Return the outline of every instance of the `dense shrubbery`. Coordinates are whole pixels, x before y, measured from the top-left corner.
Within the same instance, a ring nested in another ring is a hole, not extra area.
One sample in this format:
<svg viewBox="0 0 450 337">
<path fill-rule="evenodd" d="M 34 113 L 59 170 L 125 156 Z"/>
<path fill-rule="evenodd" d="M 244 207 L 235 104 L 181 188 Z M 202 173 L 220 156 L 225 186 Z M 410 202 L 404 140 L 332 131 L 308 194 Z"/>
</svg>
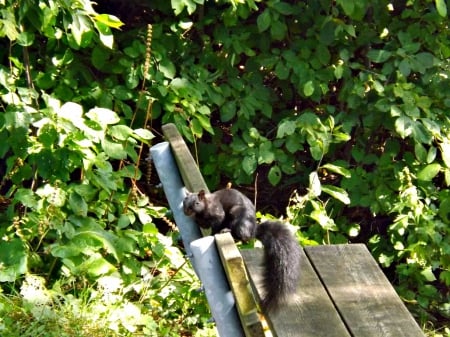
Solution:
<svg viewBox="0 0 450 337">
<path fill-rule="evenodd" d="M 287 212 L 288 219 L 301 228 L 300 239 L 306 244 L 358 241 L 367 243 L 403 297 L 422 321 L 436 324 L 449 319 L 450 253 L 450 195 L 447 188 L 450 183 L 450 64 L 450 53 L 447 8 L 444 1 L 304 1 L 293 4 L 287 1 L 182 0 L 162 1 L 100 1 L 94 11 L 87 1 L 60 2 L 40 1 L 38 6 L 26 0 L 20 7 L 6 0 L 0 27 L 0 91 L 3 113 L 0 117 L 2 192 L 0 259 L 4 262 L 0 274 L 6 292 L 27 271 L 43 274 L 51 284 L 60 277 L 90 281 L 117 272 L 127 285 L 137 281 L 142 268 L 147 268 L 156 278 L 177 267 L 176 260 L 165 259 L 163 252 L 174 248 L 162 245 L 152 223 L 164 213 L 156 207 L 148 207 L 148 198 L 142 193 L 143 144 L 150 144 L 153 135 L 146 130 L 152 126 L 155 135 L 161 123 L 173 121 L 188 140 L 197 143 L 200 166 L 212 189 L 226 178 L 240 185 L 253 184 L 258 174 L 260 192 L 268 185 L 292 195 Z"/>
</svg>

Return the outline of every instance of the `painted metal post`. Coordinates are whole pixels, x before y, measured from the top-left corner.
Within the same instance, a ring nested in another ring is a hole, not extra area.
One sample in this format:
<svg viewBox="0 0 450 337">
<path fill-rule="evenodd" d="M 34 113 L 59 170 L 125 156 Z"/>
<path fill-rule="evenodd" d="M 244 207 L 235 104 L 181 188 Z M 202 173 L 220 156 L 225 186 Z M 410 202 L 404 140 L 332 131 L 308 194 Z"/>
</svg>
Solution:
<svg viewBox="0 0 450 337">
<path fill-rule="evenodd" d="M 236 309 L 234 299 L 225 276 L 215 244 L 214 237 L 210 236 L 202 238 L 199 228 L 192 219 L 184 214 L 182 208 L 182 202 L 185 196 L 185 189 L 179 173 L 178 168 L 174 159 L 168 142 L 163 142 L 153 146 L 150 150 L 151 156 L 163 186 L 164 191 L 175 220 L 180 232 L 185 249 L 197 274 L 203 285 L 208 302 L 217 327 L 218 332 L 221 337 L 238 337 L 244 335 Z"/>
</svg>

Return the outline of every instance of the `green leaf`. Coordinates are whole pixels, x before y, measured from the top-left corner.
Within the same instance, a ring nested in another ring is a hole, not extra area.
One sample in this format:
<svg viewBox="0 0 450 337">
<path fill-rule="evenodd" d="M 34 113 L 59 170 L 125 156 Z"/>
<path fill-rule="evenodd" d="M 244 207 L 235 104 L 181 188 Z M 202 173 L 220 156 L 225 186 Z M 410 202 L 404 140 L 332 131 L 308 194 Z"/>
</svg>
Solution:
<svg viewBox="0 0 450 337">
<path fill-rule="evenodd" d="M 69 203 L 70 207 L 74 213 L 75 215 L 86 217 L 87 215 L 88 210 L 88 206 L 86 202 L 78 193 L 74 192 L 72 192 L 69 196 Z"/>
<path fill-rule="evenodd" d="M 434 63 L 435 63 L 435 59 L 434 55 L 428 52 L 423 52 L 419 53 L 414 56 L 417 61 L 422 65 L 424 69 L 428 69 L 432 67 L 433 67 Z"/>
<path fill-rule="evenodd" d="M 91 27 L 92 29 L 91 23 L 89 19 L 86 15 L 81 14 L 81 12 L 77 12 L 79 13 L 74 13 L 73 18 L 71 25 L 70 25 L 73 37 L 75 41 L 78 46 L 87 46 L 91 40 L 92 36 Z"/>
<path fill-rule="evenodd" d="M 433 163 L 428 165 L 421 170 L 417 173 L 417 179 L 419 180 L 426 181 L 430 181 L 439 173 L 441 169 L 441 165 L 437 163 Z"/>
<path fill-rule="evenodd" d="M 112 136 L 114 138 L 120 140 L 126 140 L 133 134 L 133 130 L 127 126 L 125 125 L 112 125 L 108 130 L 108 134 Z"/>
<path fill-rule="evenodd" d="M 234 101 L 228 101 L 230 102 L 226 102 L 221 108 L 220 113 L 221 121 L 224 122 L 228 122 L 235 117 L 236 113 L 236 102 Z"/>
<path fill-rule="evenodd" d="M 414 123 L 410 117 L 406 116 L 400 116 L 400 117 L 396 119 L 395 124 L 396 131 L 403 139 L 407 137 L 412 134 L 413 130 L 413 123 Z"/>
<path fill-rule="evenodd" d="M 347 205 L 351 202 L 347 192 L 343 189 L 342 188 L 331 185 L 322 185 L 322 191 L 328 194 L 334 198 L 338 200 Z"/>
<path fill-rule="evenodd" d="M 91 245 L 90 241 L 92 239 L 101 243 L 102 247 L 116 259 L 116 261 L 120 261 L 119 256 L 116 250 L 115 245 L 117 238 L 114 234 L 105 230 L 98 225 L 94 224 L 92 225 L 84 226 L 78 229 L 74 236 L 73 236 L 72 240 L 81 246 L 85 245 L 87 246 L 83 248 L 87 248 Z"/>
<path fill-rule="evenodd" d="M 322 65 L 328 65 L 330 61 L 331 57 L 330 53 L 328 49 L 325 45 L 321 44 L 319 44 L 316 50 L 316 54 L 318 59 Z"/>
<path fill-rule="evenodd" d="M 13 282 L 17 280 L 22 274 L 26 273 L 28 269 L 27 264 L 28 260 L 27 257 L 27 253 L 23 244 L 20 239 L 13 239 L 9 241 L 0 240 L 0 282 Z"/>
<path fill-rule="evenodd" d="M 123 229 L 129 226 L 131 222 L 129 217 L 128 214 L 121 214 L 119 218 L 117 223 L 117 227 L 120 229 Z"/>
<path fill-rule="evenodd" d="M 337 0 L 337 4 L 338 4 L 342 7 L 344 11 L 347 16 L 352 17 L 352 15 L 355 9 L 355 4 L 354 0 Z"/>
<path fill-rule="evenodd" d="M 270 32 L 273 39 L 276 40 L 280 41 L 284 39 L 286 36 L 287 31 L 287 27 L 285 23 L 280 21 L 273 21 L 270 27 Z"/>
<path fill-rule="evenodd" d="M 312 81 L 307 81 L 309 82 L 306 82 L 303 88 L 303 91 L 306 97 L 307 97 L 311 96 L 314 92 L 314 85 Z"/>
<path fill-rule="evenodd" d="M 117 269 L 99 254 L 95 254 L 90 256 L 88 260 L 83 263 L 80 267 L 81 270 L 85 270 L 88 274 L 99 277 L 97 276 L 108 274 L 113 272 Z"/>
<path fill-rule="evenodd" d="M 100 125 L 104 126 L 106 129 L 106 125 L 114 124 L 119 123 L 120 119 L 117 114 L 113 111 L 108 109 L 96 107 L 90 110 L 86 114 L 87 117 L 96 122 Z"/>
<path fill-rule="evenodd" d="M 444 139 L 439 145 L 441 152 L 442 159 L 444 163 L 447 168 L 450 168 L 450 141 L 446 139 Z"/>
<path fill-rule="evenodd" d="M 391 57 L 392 53 L 388 51 L 384 50 L 371 49 L 367 54 L 367 57 L 372 61 L 376 63 L 383 63 L 389 59 Z"/>
<path fill-rule="evenodd" d="M 138 128 L 140 129 L 137 129 L 133 130 L 135 136 L 140 140 L 147 141 L 152 139 L 155 137 L 152 132 L 146 129 Z"/>
<path fill-rule="evenodd" d="M 275 165 L 276 166 L 272 166 L 270 170 L 269 169 L 268 178 L 269 182 L 274 186 L 276 186 L 281 180 L 282 174 L 280 169 L 279 166 Z"/>
<path fill-rule="evenodd" d="M 435 0 L 436 7 L 437 11 L 438 12 L 440 16 L 445 17 L 447 16 L 447 8 L 445 0 Z"/>
<path fill-rule="evenodd" d="M 318 173 L 315 171 L 314 171 L 309 174 L 309 192 L 313 197 L 317 197 L 321 195 L 321 191 L 322 192 L 320 179 Z"/>
<path fill-rule="evenodd" d="M 425 277 L 425 278 L 428 282 L 432 282 L 436 281 L 436 278 L 432 270 L 431 266 L 430 266 L 428 267 L 427 267 L 423 270 L 422 270 L 420 274 Z"/>
<path fill-rule="evenodd" d="M 267 9 L 265 9 L 262 14 L 259 15 L 257 19 L 257 24 L 258 30 L 260 33 L 265 31 L 266 30 L 270 27 L 271 21 L 270 11 Z"/>
<path fill-rule="evenodd" d="M 399 65 L 399 69 L 402 74 L 404 77 L 408 77 L 409 76 L 411 72 L 411 68 L 408 60 L 406 59 L 405 59 L 401 61 Z"/>
<path fill-rule="evenodd" d="M 125 149 L 123 144 L 118 143 L 111 141 L 106 138 L 105 137 L 102 141 L 102 147 L 107 156 L 114 159 L 120 159 L 118 160 L 124 159 L 127 157 L 127 153 Z"/>
<path fill-rule="evenodd" d="M 276 138 L 284 138 L 287 136 L 292 135 L 295 133 L 296 129 L 296 124 L 294 121 L 288 120 L 283 120 L 278 126 Z"/>
<path fill-rule="evenodd" d="M 427 161 L 427 152 L 424 146 L 420 143 L 416 143 L 415 146 L 415 155 L 419 162 L 424 163 Z"/>
<path fill-rule="evenodd" d="M 275 73 L 280 80 L 286 80 L 289 76 L 290 72 L 290 68 L 285 65 L 283 61 L 280 60 L 276 65 L 275 68 Z"/>
<path fill-rule="evenodd" d="M 290 15 L 295 14 L 295 10 L 293 6 L 293 5 L 290 4 L 285 2 L 275 2 L 274 4 L 273 2 L 272 8 L 273 8 L 278 12 L 283 15 Z"/>
<path fill-rule="evenodd" d="M 245 156 L 242 162 L 242 167 L 244 170 L 246 174 L 250 175 L 254 173 L 256 169 L 257 165 L 257 162 L 256 157 L 254 154 L 250 154 L 250 155 Z"/>
<path fill-rule="evenodd" d="M 117 29 L 118 29 L 125 24 L 124 23 L 120 21 L 120 19 L 115 16 L 108 14 L 102 14 L 94 16 L 94 19 L 109 27 Z"/>
<path fill-rule="evenodd" d="M 175 78 L 176 74 L 176 68 L 174 64 L 168 59 L 163 59 L 159 64 L 159 70 L 163 73 L 165 77 L 172 80 Z"/>
<path fill-rule="evenodd" d="M 34 43 L 35 37 L 33 33 L 27 32 L 22 32 L 18 35 L 17 40 L 18 44 L 25 47 L 30 46 Z"/>
<path fill-rule="evenodd" d="M 100 40 L 104 46 L 109 47 L 107 48 L 113 49 L 114 40 L 113 35 L 109 26 L 101 22 L 97 21 L 96 20 L 95 25 L 95 26 L 99 34 Z"/>
<path fill-rule="evenodd" d="M 322 166 L 321 167 L 321 168 L 338 174 L 347 178 L 351 178 L 351 174 L 350 171 L 343 167 L 336 165 L 328 163 Z"/>
<path fill-rule="evenodd" d="M 261 164 L 271 164 L 275 159 L 275 155 L 274 151 L 272 147 L 272 143 L 269 141 L 267 141 L 260 144 L 258 154 L 259 155 L 258 159 L 258 163 Z"/>
</svg>

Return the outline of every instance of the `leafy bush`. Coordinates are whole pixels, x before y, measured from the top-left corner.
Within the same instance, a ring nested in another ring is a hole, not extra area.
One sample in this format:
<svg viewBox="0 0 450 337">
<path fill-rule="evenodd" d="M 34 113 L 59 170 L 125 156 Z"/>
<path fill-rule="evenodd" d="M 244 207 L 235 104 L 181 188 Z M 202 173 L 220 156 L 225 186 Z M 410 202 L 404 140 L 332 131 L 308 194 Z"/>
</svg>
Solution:
<svg viewBox="0 0 450 337">
<path fill-rule="evenodd" d="M 449 321 L 449 196 L 447 190 L 450 180 L 449 60 L 447 7 L 445 1 L 305 1 L 294 3 L 286 1 L 224 0 L 212 2 L 185 0 L 159 1 L 99 1 L 97 8 L 118 16 L 127 24 L 112 38 L 111 30 L 122 26 L 114 15 L 98 15 L 87 0 L 68 3 L 40 1 L 39 6 L 26 2 L 20 7 L 6 0 L 0 28 L 0 91 L 4 113 L 0 118 L 2 173 L 2 236 L 0 257 L 8 267 L 1 270 L 3 280 L 14 280 L 28 270 L 42 272 L 51 278 L 60 272 L 92 281 L 106 274 L 119 272 L 126 284 L 134 282 L 149 251 L 155 257 L 154 219 L 161 217 L 164 211 L 147 205 L 148 199 L 138 188 L 144 143 L 150 144 L 152 135 L 146 129 L 151 125 L 156 136 L 159 124 L 173 121 L 186 138 L 196 146 L 199 164 L 212 189 L 229 179 L 236 185 L 253 183 L 257 178 L 259 191 L 277 186 L 286 201 L 292 195 L 287 214 L 291 222 L 300 226 L 302 243 L 366 242 L 400 293 L 422 320 L 438 325 Z"/>
<path fill-rule="evenodd" d="M 136 90 L 150 61 L 136 60 L 135 50 L 143 50 L 143 55 L 150 54 L 151 30 L 147 44 L 136 42 L 122 52 L 114 49 L 112 30 L 121 26 L 121 21 L 112 15 L 95 13 L 89 1 L 23 3 L 20 7 L 8 0 L 1 11 L 0 38 L 0 94 L 3 112 L 0 116 L 1 197 L 0 232 L 0 277 L 2 296 L 0 304 L 0 335 L 87 335 L 104 334 L 131 335 L 136 333 L 174 335 L 206 325 L 208 314 L 202 294 L 195 291 L 196 283 L 195 276 L 177 246 L 177 236 L 164 236 L 156 229 L 155 220 L 164 221 L 167 209 L 152 204 L 139 181 L 145 180 L 140 168 L 150 168 L 142 156 L 154 136 L 148 129 L 148 105 L 143 111 L 128 104 L 133 100 L 148 104 L 145 95 Z M 38 293 L 42 295 L 43 302 L 33 297 Z M 32 274 L 40 275 L 45 279 L 35 278 Z M 104 288 L 116 284 L 114 290 Z"/>
<path fill-rule="evenodd" d="M 169 7 L 150 6 L 153 14 L 166 18 L 153 25 L 163 32 L 154 36 L 156 41 L 169 34 L 169 28 L 182 37 L 160 47 L 162 72 L 167 75 L 170 68 L 169 90 L 153 95 L 163 114 L 162 121 L 174 121 L 187 138 L 196 140 L 200 165 L 211 186 L 218 186 L 223 179 L 217 172 L 239 184 L 251 184 L 259 172 L 260 186 L 271 184 L 282 187 L 284 191 L 299 190 L 300 200 L 293 202 L 290 212 L 301 217 L 291 219 L 302 227 L 306 242 L 337 242 L 360 241 L 368 243 L 374 255 L 383 266 L 403 298 L 415 306 L 416 313 L 435 323 L 450 318 L 448 303 L 449 274 L 448 195 L 446 190 L 450 182 L 449 141 L 449 62 L 447 6 L 443 1 L 403 2 L 388 3 L 381 1 L 303 1 L 295 4 L 283 1 L 195 2 L 187 1 L 171 1 L 178 18 L 173 17 Z M 319 189 L 332 197 L 304 193 L 311 171 L 320 179 Z"/>
</svg>

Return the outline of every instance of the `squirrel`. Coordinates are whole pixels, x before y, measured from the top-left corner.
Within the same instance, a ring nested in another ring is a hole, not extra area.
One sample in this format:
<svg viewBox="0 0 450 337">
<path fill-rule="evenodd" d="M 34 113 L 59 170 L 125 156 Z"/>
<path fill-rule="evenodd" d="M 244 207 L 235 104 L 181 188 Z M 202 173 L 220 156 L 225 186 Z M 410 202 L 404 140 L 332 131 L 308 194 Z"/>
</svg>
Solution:
<svg viewBox="0 0 450 337">
<path fill-rule="evenodd" d="M 218 190 L 212 193 L 207 193 L 203 190 L 197 193 L 188 193 L 183 201 L 183 210 L 186 215 L 193 217 L 198 225 L 203 228 L 212 228 L 212 234 L 223 232 L 231 232 L 233 238 L 245 242 L 253 238 L 260 240 L 264 247 L 264 256 L 265 270 L 263 274 L 263 287 L 262 308 L 268 312 L 275 312 L 295 293 L 299 283 L 300 273 L 300 246 L 287 226 L 279 221 L 266 221 L 258 225 L 256 224 L 255 207 L 251 201 L 242 193 L 235 189 L 227 188 Z"/>
</svg>

